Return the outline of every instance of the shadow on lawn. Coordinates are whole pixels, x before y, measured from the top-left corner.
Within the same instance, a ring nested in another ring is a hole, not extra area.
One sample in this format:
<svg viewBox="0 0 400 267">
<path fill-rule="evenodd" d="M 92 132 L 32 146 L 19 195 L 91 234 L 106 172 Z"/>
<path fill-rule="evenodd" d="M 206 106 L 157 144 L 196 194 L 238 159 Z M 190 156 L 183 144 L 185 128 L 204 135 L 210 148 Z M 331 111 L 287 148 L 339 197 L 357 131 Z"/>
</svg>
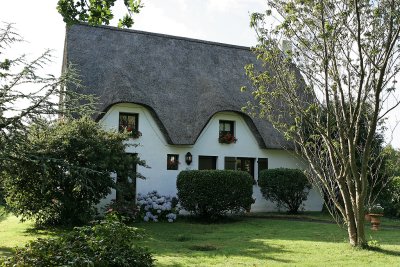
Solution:
<svg viewBox="0 0 400 267">
<path fill-rule="evenodd" d="M 24 233 L 31 235 L 35 235 L 39 237 L 41 236 L 50 237 L 57 237 L 65 233 L 67 233 L 71 231 L 72 229 L 72 227 L 49 227 L 45 228 L 41 227 L 32 227 L 24 230 Z"/>
<path fill-rule="evenodd" d="M 180 221 L 173 224 L 151 224 L 141 223 L 134 226 L 144 229 L 150 238 L 141 243 L 151 249 L 156 257 L 167 258 L 170 263 L 164 266 L 183 266 L 196 261 L 211 259 L 215 257 L 221 258 L 226 257 L 237 257 L 240 261 L 250 258 L 263 261 L 273 261 L 279 264 L 290 263 L 295 264 L 290 255 L 298 253 L 287 247 L 292 241 L 298 241 L 348 244 L 346 230 L 330 223 L 286 220 L 268 220 L 260 218 L 240 218 L 227 223 L 207 224 L 196 222 L 190 219 L 180 218 Z M 371 233 L 377 239 L 384 240 L 387 245 L 397 245 L 400 234 L 396 234 L 396 231 L 383 230 Z M 400 251 L 377 248 L 373 251 L 391 256 L 400 256 Z M 177 260 L 184 257 L 183 261 Z"/>
<path fill-rule="evenodd" d="M 380 253 L 391 256 L 400 256 L 400 251 L 396 251 L 384 249 L 377 247 L 372 247 L 368 249 L 371 251 L 372 251 Z"/>
<path fill-rule="evenodd" d="M 182 245 L 179 249 L 166 246 L 162 249 L 158 248 L 152 252 L 157 256 L 161 256 L 163 255 L 181 259 L 186 257 L 189 261 L 198 258 L 200 265 L 200 261 L 206 258 L 212 259 L 216 257 L 241 257 L 240 261 L 246 260 L 243 258 L 252 258 L 263 261 L 273 261 L 276 263 L 288 264 L 294 262 L 288 259 L 289 258 L 290 251 L 284 249 L 276 246 L 270 246 L 261 241 L 245 240 L 241 240 L 241 248 L 228 249 L 223 245 L 215 245 L 215 249 L 208 251 L 200 249 L 195 252 L 193 251 L 193 247 L 197 247 L 214 246 L 212 242 L 208 242 L 207 244 L 200 242 L 196 244 L 203 244 L 201 245 L 193 245 L 194 243 Z M 187 266 L 188 263 L 184 259 L 185 263 L 180 263 L 175 261 L 167 264 L 164 264 L 157 262 L 157 266 Z M 282 257 L 276 256 L 278 254 L 282 254 Z M 269 256 L 273 254 L 275 256 Z"/>
<path fill-rule="evenodd" d="M 242 218 L 228 222 L 213 224 L 197 223 L 190 219 L 185 218 L 182 223 L 172 224 L 148 224 L 134 225 L 137 227 L 145 229 L 148 237 L 150 237 L 141 244 L 147 247 L 153 252 L 155 256 L 164 257 L 168 257 L 170 262 L 164 266 L 184 266 L 197 260 L 199 261 L 211 258 L 237 257 L 239 261 L 244 261 L 248 258 L 253 258 L 262 261 L 273 261 L 276 263 L 293 263 L 293 261 L 289 260 L 291 252 L 280 245 L 270 243 L 268 239 L 260 233 L 264 229 L 257 229 L 256 225 L 250 226 L 253 230 L 245 229 L 251 220 Z M 182 263 L 180 260 L 174 261 L 173 258 L 180 259 L 185 258 Z M 161 263 L 156 264 L 163 267 Z"/>
<path fill-rule="evenodd" d="M 7 218 L 9 214 L 8 212 L 3 209 L 1 205 L 0 206 L 0 222 L 1 222 L 7 219 Z"/>
<path fill-rule="evenodd" d="M 0 260 L 2 256 L 6 256 L 7 257 L 11 256 L 14 252 L 14 249 L 7 247 L 0 247 Z"/>
</svg>

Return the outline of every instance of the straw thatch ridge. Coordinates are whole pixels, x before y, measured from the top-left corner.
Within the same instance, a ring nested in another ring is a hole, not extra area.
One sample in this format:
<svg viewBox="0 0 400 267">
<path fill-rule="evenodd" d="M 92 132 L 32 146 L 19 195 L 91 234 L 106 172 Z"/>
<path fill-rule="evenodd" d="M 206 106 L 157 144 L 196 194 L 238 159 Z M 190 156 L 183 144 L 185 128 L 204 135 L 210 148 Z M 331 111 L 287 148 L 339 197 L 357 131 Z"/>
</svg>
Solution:
<svg viewBox="0 0 400 267">
<path fill-rule="evenodd" d="M 249 63 L 256 63 L 255 57 L 248 47 L 237 46 L 179 37 L 132 30 L 126 30 L 105 26 L 94 27 L 83 24 L 78 24 L 67 28 L 64 60 L 64 64 L 74 64 L 79 71 L 86 93 L 97 95 L 100 99 L 99 110 L 104 111 L 114 104 L 124 102 L 141 104 L 148 108 L 170 144 L 183 145 L 194 144 L 203 129 L 209 120 L 215 113 L 223 111 L 233 111 L 241 114 L 257 140 L 261 148 L 279 149 L 292 146 L 273 127 L 268 121 L 258 118 L 251 118 L 241 112 L 241 108 L 252 99 L 251 94 L 240 93 L 240 87 L 249 83 L 244 70 L 244 66 Z"/>
</svg>

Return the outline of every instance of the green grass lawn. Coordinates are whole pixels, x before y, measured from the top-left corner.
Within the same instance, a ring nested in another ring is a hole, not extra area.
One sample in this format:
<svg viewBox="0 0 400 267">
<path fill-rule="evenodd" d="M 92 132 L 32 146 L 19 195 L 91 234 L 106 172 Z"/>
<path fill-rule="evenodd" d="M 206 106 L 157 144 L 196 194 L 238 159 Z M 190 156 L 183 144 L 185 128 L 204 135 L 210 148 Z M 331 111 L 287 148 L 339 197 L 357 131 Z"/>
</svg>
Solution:
<svg viewBox="0 0 400 267">
<path fill-rule="evenodd" d="M 22 246 L 29 241 L 40 237 L 43 238 L 52 236 L 56 236 L 56 235 L 64 230 L 59 229 L 53 230 L 38 230 L 34 228 L 34 224 L 31 222 L 27 222 L 21 223 L 17 217 L 5 213 L 2 207 L 0 205 L 0 257 L 5 256 L 11 255 L 12 251 L 15 246 Z"/>
<path fill-rule="evenodd" d="M 358 250 L 350 247 L 347 242 L 346 230 L 328 222 L 310 222 L 275 218 L 280 214 L 265 214 L 249 217 L 238 218 L 227 223 L 211 224 L 197 223 L 184 219 L 174 223 L 138 223 L 133 226 L 145 229 L 149 237 L 139 243 L 149 247 L 157 260 L 157 266 L 267 266 L 276 265 L 319 266 L 363 266 L 367 265 L 378 266 L 400 266 L 400 229 L 393 226 L 400 226 L 399 221 L 385 219 L 384 224 L 392 226 L 384 228 L 377 232 L 373 232 L 368 229 L 367 234 L 369 240 L 376 240 L 380 246 L 377 251 Z M 14 245 L 22 245 L 29 240 L 39 237 L 55 236 L 62 230 L 52 231 L 34 231 L 32 223 L 19 223 L 18 219 L 10 215 L 0 215 L 0 256 L 9 255 Z M 302 217 L 329 220 L 325 215 L 305 213 Z"/>
<path fill-rule="evenodd" d="M 400 262 L 400 229 L 383 229 L 377 232 L 373 232 L 368 229 L 367 234 L 369 240 L 376 240 L 380 246 L 378 251 L 369 251 L 354 249 L 348 245 L 346 230 L 338 227 L 336 224 L 256 218 L 244 218 L 238 221 L 222 224 L 205 224 L 185 222 L 178 222 L 170 224 L 150 223 L 141 223 L 136 226 L 146 229 L 149 238 L 141 243 L 149 247 L 156 257 L 158 266 L 269 266 L 273 265 L 330 266 L 363 266 L 371 264 L 375 266 L 398 266 Z"/>
</svg>

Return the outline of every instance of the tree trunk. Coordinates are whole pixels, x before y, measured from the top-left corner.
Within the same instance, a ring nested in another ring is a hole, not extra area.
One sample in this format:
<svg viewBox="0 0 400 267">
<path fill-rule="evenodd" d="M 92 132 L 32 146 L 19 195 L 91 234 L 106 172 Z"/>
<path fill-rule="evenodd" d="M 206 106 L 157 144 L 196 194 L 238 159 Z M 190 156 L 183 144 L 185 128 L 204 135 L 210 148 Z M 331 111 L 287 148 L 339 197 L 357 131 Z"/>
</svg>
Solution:
<svg viewBox="0 0 400 267">
<path fill-rule="evenodd" d="M 357 215 L 356 219 L 357 225 L 357 247 L 361 247 L 363 248 L 367 246 L 367 244 L 365 236 L 365 215 L 364 206 L 365 196 L 364 198 L 360 198 L 357 202 L 358 202 L 356 207 L 357 207 L 356 213 Z"/>
<path fill-rule="evenodd" d="M 346 221 L 348 233 L 349 241 L 350 245 L 354 247 L 364 248 L 368 245 L 367 244 L 365 236 L 365 229 L 364 222 L 365 222 L 363 205 L 356 205 L 355 209 L 353 212 L 352 207 L 346 207 L 347 217 L 347 221 Z M 349 208 L 352 210 L 347 210 Z"/>
</svg>

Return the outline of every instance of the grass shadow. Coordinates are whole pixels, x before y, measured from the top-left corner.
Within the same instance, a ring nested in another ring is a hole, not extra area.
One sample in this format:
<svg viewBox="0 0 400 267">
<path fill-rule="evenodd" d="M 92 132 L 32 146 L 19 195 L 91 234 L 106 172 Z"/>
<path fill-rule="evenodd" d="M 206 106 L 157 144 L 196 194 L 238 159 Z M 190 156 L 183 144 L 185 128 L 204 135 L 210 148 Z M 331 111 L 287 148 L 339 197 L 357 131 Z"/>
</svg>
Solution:
<svg viewBox="0 0 400 267">
<path fill-rule="evenodd" d="M 391 256 L 395 256 L 399 257 L 400 255 L 400 251 L 396 251 L 385 249 L 378 247 L 369 247 L 368 250 L 380 253 L 386 255 Z"/>
<path fill-rule="evenodd" d="M 149 239 L 140 243 L 149 248 L 162 261 L 160 266 L 187 266 L 205 260 L 204 267 L 208 264 L 207 260 L 217 259 L 216 265 L 220 265 L 223 258 L 232 258 L 239 259 L 238 262 L 252 261 L 264 264 L 271 261 L 275 264 L 295 264 L 308 257 L 318 257 L 315 249 L 320 247 L 337 249 L 334 252 L 324 254 L 320 264 L 324 265 L 330 263 L 324 259 L 329 258 L 336 253 L 347 254 L 341 250 L 346 246 L 351 247 L 348 243 L 347 231 L 331 222 L 312 220 L 298 220 L 254 218 L 245 216 L 240 218 L 231 218 L 223 223 L 207 223 L 199 222 L 189 217 L 184 218 L 180 217 L 176 223 L 170 224 L 158 224 L 140 223 L 135 226 L 146 230 Z M 373 231 L 366 229 L 371 238 L 377 240 L 385 245 L 393 245 L 395 249 L 399 244 L 400 232 L 387 230 Z M 400 251 L 392 250 L 384 249 L 377 249 L 373 251 L 391 256 L 400 256 Z M 300 251 L 295 246 L 303 246 Z M 360 251 L 358 255 L 363 255 L 364 251 Z"/>
<path fill-rule="evenodd" d="M 273 261 L 279 263 L 293 263 L 290 258 L 291 251 L 283 247 L 264 240 L 260 237 L 259 232 L 254 226 L 250 226 L 253 230 L 249 232 L 243 224 L 248 223 L 250 219 L 242 218 L 221 222 L 214 224 L 206 224 L 186 218 L 178 223 L 170 224 L 155 224 L 143 223 L 135 226 L 140 228 L 144 228 L 149 238 L 139 243 L 149 248 L 156 255 L 160 257 L 168 257 L 170 264 L 164 266 L 179 266 L 183 263 L 173 259 L 184 258 L 183 266 L 193 264 L 205 258 L 212 259 L 214 258 L 235 257 L 242 260 L 252 258 L 258 261 Z"/>
<path fill-rule="evenodd" d="M 55 226 L 49 227 L 34 227 L 36 226 L 25 229 L 24 232 L 25 234 L 38 236 L 38 237 L 42 236 L 49 237 L 57 237 L 66 233 L 70 232 L 73 228 L 74 227 L 53 227 Z"/>
<path fill-rule="evenodd" d="M 14 253 L 14 249 L 7 247 L 0 247 L 0 259 L 3 256 L 8 257 L 13 255 Z"/>
<path fill-rule="evenodd" d="M 0 222 L 4 221 L 5 220 L 6 220 L 10 213 L 6 211 L 4 207 L 1 205 L 0 206 Z"/>
<path fill-rule="evenodd" d="M 190 223 L 195 224 L 211 225 L 220 224 L 228 224 L 240 222 L 247 218 L 240 216 L 223 216 L 218 218 L 212 219 L 206 219 L 199 216 L 191 215 L 186 215 L 182 216 L 182 214 L 179 219 L 179 220 Z"/>
</svg>

